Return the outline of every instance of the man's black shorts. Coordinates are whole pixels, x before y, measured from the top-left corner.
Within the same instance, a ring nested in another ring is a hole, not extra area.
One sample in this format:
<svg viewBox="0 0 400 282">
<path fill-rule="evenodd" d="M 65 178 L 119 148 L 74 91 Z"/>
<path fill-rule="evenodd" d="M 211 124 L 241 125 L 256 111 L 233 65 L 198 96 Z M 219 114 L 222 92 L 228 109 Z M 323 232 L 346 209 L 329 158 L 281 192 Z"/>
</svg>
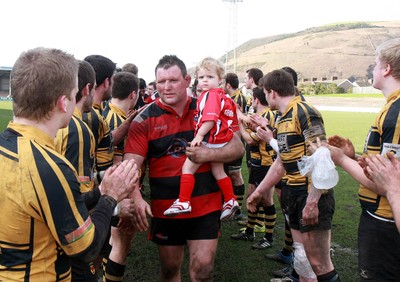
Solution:
<svg viewBox="0 0 400 282">
<path fill-rule="evenodd" d="M 200 217 L 184 219 L 152 218 L 151 223 L 150 237 L 153 242 L 160 245 L 185 245 L 187 240 L 192 240 L 215 239 L 219 237 L 220 233 L 220 211 L 216 211 Z"/>
<path fill-rule="evenodd" d="M 332 189 L 325 194 L 321 195 L 318 204 L 319 213 L 318 218 L 318 223 L 315 225 L 302 225 L 302 212 L 306 204 L 307 194 L 303 195 L 290 195 L 289 191 L 289 197 L 286 198 L 287 202 L 287 211 L 289 218 L 289 222 L 290 228 L 304 232 L 308 232 L 314 230 L 328 230 L 332 228 L 332 220 L 335 208 L 335 202 Z"/>
<path fill-rule="evenodd" d="M 239 158 L 241 159 L 238 159 L 234 161 L 228 163 L 224 163 L 224 168 L 225 172 L 231 171 L 240 170 L 242 165 L 242 159 L 244 158 Z"/>
</svg>

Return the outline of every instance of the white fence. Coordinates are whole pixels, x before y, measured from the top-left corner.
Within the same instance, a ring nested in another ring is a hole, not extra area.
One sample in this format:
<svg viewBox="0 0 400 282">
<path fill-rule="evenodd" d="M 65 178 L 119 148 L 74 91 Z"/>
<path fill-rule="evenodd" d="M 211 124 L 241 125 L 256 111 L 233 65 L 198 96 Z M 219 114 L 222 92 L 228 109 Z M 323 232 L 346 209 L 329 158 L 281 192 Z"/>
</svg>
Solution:
<svg viewBox="0 0 400 282">
<path fill-rule="evenodd" d="M 352 89 L 352 93 L 355 94 L 369 94 L 382 93 L 381 91 L 371 86 L 367 87 L 353 87 Z"/>
</svg>

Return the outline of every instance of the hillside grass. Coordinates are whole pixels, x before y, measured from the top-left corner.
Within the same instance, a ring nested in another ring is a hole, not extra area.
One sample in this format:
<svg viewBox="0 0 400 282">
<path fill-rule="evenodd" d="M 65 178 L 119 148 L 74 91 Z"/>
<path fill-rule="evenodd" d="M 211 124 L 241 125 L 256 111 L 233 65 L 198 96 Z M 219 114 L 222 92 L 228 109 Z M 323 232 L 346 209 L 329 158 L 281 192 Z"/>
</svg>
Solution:
<svg viewBox="0 0 400 282">
<path fill-rule="evenodd" d="M 252 242 L 237 241 L 230 239 L 230 235 L 239 232 L 240 225 L 233 221 L 221 223 L 221 234 L 215 264 L 214 280 L 223 282 L 234 281 L 269 281 L 272 277 L 271 272 L 284 267 L 284 265 L 265 259 L 264 255 L 268 253 L 274 253 L 282 249 L 284 238 L 284 220 L 278 204 L 277 207 L 277 221 L 274 233 L 274 244 L 269 250 L 257 251 L 251 249 Z M 342 169 L 338 168 L 340 179 L 338 184 L 335 188 L 336 209 L 333 221 L 332 238 L 333 262 L 343 281 L 358 281 L 357 264 L 357 228 L 361 210 L 358 201 L 358 184 Z M 147 240 L 147 234 L 144 232 L 136 234 L 129 257 L 124 281 L 158 281 L 159 263 L 157 248 L 155 244 Z M 366 134 L 375 114 L 364 113 L 330 112 L 322 111 L 328 136 L 336 134 L 348 137 L 354 142 L 357 152 L 361 152 Z M 0 102 L 0 132 L 4 129 L 12 117 L 11 102 Z M 189 281 L 187 252 L 182 271 L 182 281 Z M 243 177 L 246 184 L 248 177 L 248 172 L 246 167 L 243 163 L 242 170 Z M 261 239 L 262 235 L 257 233 L 256 240 Z M 150 193 L 147 185 L 145 192 Z M 246 214 L 246 210 L 242 207 L 242 211 Z M 278 203 L 276 197 L 274 202 Z"/>
</svg>

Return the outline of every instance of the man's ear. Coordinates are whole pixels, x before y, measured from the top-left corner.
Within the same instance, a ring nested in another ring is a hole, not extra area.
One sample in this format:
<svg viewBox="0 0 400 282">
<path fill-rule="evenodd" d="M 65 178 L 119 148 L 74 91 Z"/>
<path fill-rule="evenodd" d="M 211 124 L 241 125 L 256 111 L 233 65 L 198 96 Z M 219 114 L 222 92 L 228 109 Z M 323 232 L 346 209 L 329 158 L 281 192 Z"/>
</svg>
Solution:
<svg viewBox="0 0 400 282">
<path fill-rule="evenodd" d="M 89 83 L 87 83 L 84 87 L 81 92 L 82 96 L 82 97 L 86 97 L 90 95 L 90 88 L 91 84 Z"/>
<path fill-rule="evenodd" d="M 105 89 L 108 89 L 111 84 L 110 82 L 110 78 L 108 76 L 103 82 Z"/>
<path fill-rule="evenodd" d="M 383 74 L 385 77 L 391 74 L 392 70 L 391 66 L 389 65 L 391 64 L 386 64 L 384 71 L 384 74 Z"/>
<path fill-rule="evenodd" d="M 56 106 L 60 111 L 65 112 L 67 111 L 67 101 L 65 100 L 69 99 L 64 95 L 61 96 L 57 99 Z"/>
<path fill-rule="evenodd" d="M 276 91 L 272 90 L 271 89 L 271 94 L 273 99 L 276 99 L 277 93 Z"/>
<path fill-rule="evenodd" d="M 186 81 L 188 85 L 186 86 L 189 87 L 191 82 L 191 77 L 188 73 L 185 78 Z"/>
</svg>

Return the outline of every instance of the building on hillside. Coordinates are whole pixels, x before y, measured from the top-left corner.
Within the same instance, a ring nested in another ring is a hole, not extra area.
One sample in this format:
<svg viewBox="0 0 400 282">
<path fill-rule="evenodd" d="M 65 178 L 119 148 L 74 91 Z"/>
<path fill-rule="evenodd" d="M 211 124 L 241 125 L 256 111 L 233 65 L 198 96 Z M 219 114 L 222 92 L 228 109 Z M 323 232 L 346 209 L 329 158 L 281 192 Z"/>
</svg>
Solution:
<svg viewBox="0 0 400 282">
<path fill-rule="evenodd" d="M 337 87 L 343 88 L 342 89 L 346 92 L 344 93 L 348 93 L 349 89 L 352 89 L 354 86 L 354 84 L 347 79 L 337 79 L 335 80 L 329 81 L 325 81 L 323 82 L 333 83 L 337 85 Z"/>
<path fill-rule="evenodd" d="M 10 79 L 12 67 L 6 67 L 0 66 L 0 97 L 6 97 L 10 95 Z"/>
<path fill-rule="evenodd" d="M 337 79 L 336 77 L 332 77 L 329 81 L 324 76 L 320 79 L 313 77 L 315 78 L 302 79 L 302 88 L 307 92 L 314 93 L 315 86 L 320 85 L 327 86 L 334 83 L 337 87 L 342 89 L 344 94 L 350 92 L 356 94 L 379 94 L 382 92 L 372 86 L 372 80 L 366 80 L 358 79 L 360 80 L 350 78 L 348 79 Z M 311 85 L 314 87 L 306 87 Z"/>
<path fill-rule="evenodd" d="M 355 86 L 352 82 L 347 79 L 338 79 L 337 77 L 333 76 L 329 81 L 325 76 L 320 79 L 319 79 L 315 77 L 309 78 L 303 78 L 301 84 L 300 88 L 305 88 L 306 92 L 308 91 L 312 93 L 313 92 L 315 92 L 315 88 L 318 88 L 318 86 L 324 86 L 325 88 L 326 89 L 334 91 L 329 93 L 338 93 L 336 89 L 341 89 L 339 93 L 348 93 L 350 89 L 351 89 Z M 329 89 L 330 84 L 331 85 L 335 85 L 334 89 Z M 307 87 L 303 87 L 307 85 L 310 86 L 311 84 L 312 88 Z"/>
</svg>

